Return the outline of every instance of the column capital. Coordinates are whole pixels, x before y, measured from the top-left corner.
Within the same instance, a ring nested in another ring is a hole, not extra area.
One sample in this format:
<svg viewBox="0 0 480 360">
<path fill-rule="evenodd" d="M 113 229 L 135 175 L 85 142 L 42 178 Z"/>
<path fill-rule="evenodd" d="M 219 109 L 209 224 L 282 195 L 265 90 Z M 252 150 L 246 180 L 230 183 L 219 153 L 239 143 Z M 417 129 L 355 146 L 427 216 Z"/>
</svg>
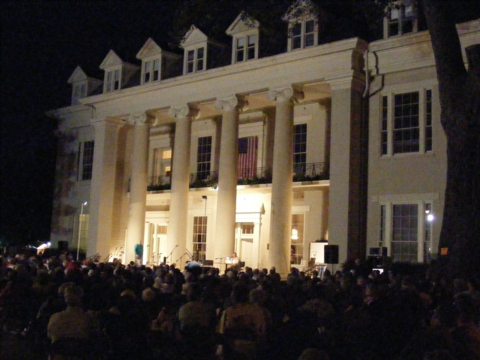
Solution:
<svg viewBox="0 0 480 360">
<path fill-rule="evenodd" d="M 298 90 L 293 87 L 289 86 L 288 87 L 284 87 L 270 90 L 267 95 L 267 99 L 270 101 L 274 101 L 283 102 L 292 100 L 295 101 L 301 100 L 305 97 L 303 91 Z"/>
<path fill-rule="evenodd" d="M 236 107 L 238 110 L 242 110 L 248 106 L 248 102 L 244 99 L 244 97 L 237 95 L 233 95 L 228 97 L 217 99 L 215 103 L 215 107 L 217 110 L 230 111 L 234 110 Z"/>
<path fill-rule="evenodd" d="M 131 125 L 152 125 L 155 121 L 156 119 L 150 116 L 149 116 L 145 113 L 138 113 L 136 114 L 131 114 L 128 118 L 127 123 Z"/>
<path fill-rule="evenodd" d="M 185 118 L 190 117 L 190 118 L 194 118 L 198 117 L 200 112 L 199 109 L 194 107 L 187 104 L 184 105 L 170 108 L 168 113 L 169 117 L 177 119 Z"/>
</svg>

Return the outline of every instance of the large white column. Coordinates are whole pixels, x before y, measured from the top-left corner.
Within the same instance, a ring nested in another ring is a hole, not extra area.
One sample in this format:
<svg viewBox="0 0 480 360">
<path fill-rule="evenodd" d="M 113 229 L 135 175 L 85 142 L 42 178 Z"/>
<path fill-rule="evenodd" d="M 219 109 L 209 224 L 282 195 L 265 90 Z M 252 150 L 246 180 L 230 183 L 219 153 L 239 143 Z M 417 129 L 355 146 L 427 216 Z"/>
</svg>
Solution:
<svg viewBox="0 0 480 360">
<path fill-rule="evenodd" d="M 145 220 L 147 187 L 148 183 L 148 157 L 149 143 L 150 121 L 145 114 L 131 115 L 128 121 L 134 125 L 134 143 L 132 161 L 132 172 L 130 186 L 129 214 L 126 240 L 125 259 L 126 263 L 135 260 L 135 245 L 144 243 Z"/>
<path fill-rule="evenodd" d="M 223 110 L 221 130 L 219 167 L 216 223 L 215 236 L 215 247 L 214 256 L 217 263 L 222 259 L 232 254 L 234 250 L 235 238 L 236 198 L 236 192 L 238 173 L 238 140 L 239 112 L 245 103 L 242 99 L 235 95 L 224 99 L 220 99 L 216 101 L 215 106 L 218 110 Z"/>
<path fill-rule="evenodd" d="M 354 77 L 331 83 L 332 92 L 331 135 L 329 207 L 329 243 L 339 245 L 339 263 L 343 262 L 348 258 L 364 257 L 366 248 L 366 211 L 367 189 L 367 166 L 368 142 L 366 142 L 368 128 L 367 123 L 368 118 L 363 114 L 362 95 L 364 88 L 364 83 L 362 79 Z"/>
<path fill-rule="evenodd" d="M 271 265 L 276 267 L 278 273 L 285 277 L 290 272 L 290 264 L 291 222 L 293 167 L 293 136 L 294 98 L 302 98 L 302 93 L 296 91 L 290 87 L 268 91 L 268 101 L 276 101 L 275 133 L 274 142 L 272 181 L 271 220 L 269 254 Z"/>
<path fill-rule="evenodd" d="M 191 141 L 191 122 L 193 117 L 197 115 L 198 111 L 186 105 L 176 108 L 169 109 L 169 116 L 175 119 L 175 133 L 172 170 L 171 185 L 170 216 L 167 231 L 167 243 L 165 256 L 168 256 L 167 262 L 175 262 L 180 256 L 186 252 L 187 222 L 188 218 L 189 174 L 190 147 Z"/>
<path fill-rule="evenodd" d="M 114 209 L 114 201 L 116 185 L 117 171 L 116 167 L 117 159 L 117 149 L 119 129 L 123 126 L 123 121 L 115 118 L 107 118 L 103 119 L 93 119 L 91 122 L 95 129 L 93 170 L 92 175 L 90 197 L 88 206 L 89 212 L 89 234 L 87 242 L 87 258 L 98 254 L 102 260 L 108 256 L 112 238 Z"/>
</svg>

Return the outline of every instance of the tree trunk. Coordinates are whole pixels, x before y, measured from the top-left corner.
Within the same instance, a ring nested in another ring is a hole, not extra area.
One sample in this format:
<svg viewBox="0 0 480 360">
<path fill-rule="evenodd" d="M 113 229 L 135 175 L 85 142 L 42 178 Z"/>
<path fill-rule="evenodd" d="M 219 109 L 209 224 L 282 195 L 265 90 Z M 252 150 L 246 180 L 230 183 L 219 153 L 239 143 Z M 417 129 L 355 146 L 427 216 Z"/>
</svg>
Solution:
<svg viewBox="0 0 480 360">
<path fill-rule="evenodd" d="M 439 249 L 447 248 L 449 253 L 441 258 L 446 275 L 454 277 L 480 276 L 480 79 L 478 75 L 478 56 L 472 56 L 468 71 L 463 63 L 460 43 L 453 18 L 448 10 L 448 3 L 443 0 L 423 0 L 426 18 L 431 37 L 432 45 L 435 57 L 440 96 L 441 112 L 441 122 L 447 138 L 447 176 L 443 222 L 440 236 Z M 478 53 L 479 44 L 470 49 L 471 55 Z"/>
</svg>

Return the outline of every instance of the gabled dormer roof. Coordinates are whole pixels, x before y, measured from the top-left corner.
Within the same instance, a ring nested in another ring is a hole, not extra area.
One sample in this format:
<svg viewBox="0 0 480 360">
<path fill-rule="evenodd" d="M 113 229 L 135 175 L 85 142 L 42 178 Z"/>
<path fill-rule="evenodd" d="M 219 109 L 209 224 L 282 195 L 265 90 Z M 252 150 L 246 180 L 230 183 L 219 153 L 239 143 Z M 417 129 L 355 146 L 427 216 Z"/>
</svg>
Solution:
<svg viewBox="0 0 480 360">
<path fill-rule="evenodd" d="M 199 29 L 195 25 L 191 25 L 189 30 L 181 41 L 180 45 L 183 49 L 194 46 L 198 44 L 206 43 L 214 45 L 220 47 L 225 47 L 225 45 L 216 41 L 210 39 Z"/>
<path fill-rule="evenodd" d="M 302 18 L 316 16 L 319 10 L 316 4 L 315 4 L 310 0 L 298 0 L 290 6 L 285 14 L 282 18 L 282 20 L 289 22 Z"/>
<path fill-rule="evenodd" d="M 84 81 L 88 80 L 88 76 L 86 74 L 80 66 L 77 66 L 72 74 L 69 78 L 67 82 L 69 84 L 78 83 L 76 82 Z"/>
<path fill-rule="evenodd" d="M 123 60 L 116 54 L 114 50 L 110 50 L 105 58 L 102 62 L 99 67 L 103 70 L 111 67 L 124 64 Z"/>
<path fill-rule="evenodd" d="M 148 38 L 148 39 L 137 54 L 135 58 L 140 59 L 146 58 L 151 56 L 160 55 L 162 54 L 162 50 L 161 48 L 152 38 Z"/>
<path fill-rule="evenodd" d="M 149 38 L 145 43 L 138 53 L 137 52 L 136 58 L 141 60 L 146 58 L 158 56 L 156 57 L 166 57 L 179 58 L 180 56 L 176 54 L 164 50 L 151 38 Z"/>
<path fill-rule="evenodd" d="M 198 44 L 207 42 L 208 41 L 208 37 L 199 29 L 194 26 L 196 25 L 191 25 L 190 29 L 189 30 L 181 41 L 180 46 L 183 48 Z"/>
<path fill-rule="evenodd" d="M 226 31 L 226 34 L 231 36 L 235 34 L 240 33 L 254 29 L 258 29 L 260 25 L 260 23 L 256 20 L 250 17 L 247 13 L 243 12 L 242 11 L 232 23 Z"/>
</svg>

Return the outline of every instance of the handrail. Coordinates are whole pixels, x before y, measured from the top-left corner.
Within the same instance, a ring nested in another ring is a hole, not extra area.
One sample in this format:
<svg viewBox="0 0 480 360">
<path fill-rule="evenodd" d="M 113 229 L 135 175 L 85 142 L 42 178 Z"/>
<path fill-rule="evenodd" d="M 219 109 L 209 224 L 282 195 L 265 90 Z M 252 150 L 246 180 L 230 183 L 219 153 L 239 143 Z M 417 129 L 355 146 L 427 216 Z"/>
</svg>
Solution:
<svg viewBox="0 0 480 360">
<path fill-rule="evenodd" d="M 294 182 L 306 182 L 320 180 L 329 180 L 329 174 L 324 162 L 316 163 L 301 163 L 293 164 L 292 174 Z M 251 167 L 246 167 L 238 170 L 238 178 L 237 185 L 244 185 L 271 184 L 272 180 L 272 167 L 269 166 L 255 168 Z M 218 174 L 214 171 L 190 173 L 189 188 L 214 187 L 218 185 Z M 171 190 L 171 176 L 162 175 L 164 176 L 152 176 L 149 178 L 147 191 Z"/>
</svg>

